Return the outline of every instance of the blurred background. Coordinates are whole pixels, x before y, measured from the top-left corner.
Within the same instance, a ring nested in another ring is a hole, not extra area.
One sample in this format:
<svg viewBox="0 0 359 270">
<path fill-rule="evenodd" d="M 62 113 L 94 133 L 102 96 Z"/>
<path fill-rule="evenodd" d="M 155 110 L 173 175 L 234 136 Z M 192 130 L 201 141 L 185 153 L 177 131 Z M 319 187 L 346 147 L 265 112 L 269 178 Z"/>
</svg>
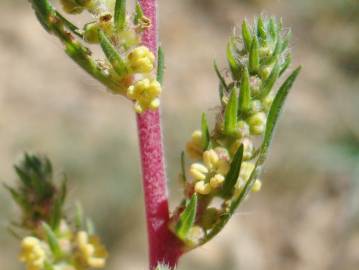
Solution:
<svg viewBox="0 0 359 270">
<path fill-rule="evenodd" d="M 179 270 L 272 270 L 276 269 L 285 270 L 359 270 L 359 41 L 359 2 L 355 0 L 281 0 L 160 0 L 160 25 L 162 45 L 166 54 L 165 90 L 163 96 L 163 123 L 172 208 L 176 206 L 180 189 L 176 182 L 179 165 L 179 154 L 192 131 L 200 125 L 200 112 L 210 110 L 218 104 L 216 76 L 211 67 L 214 58 L 224 66 L 226 40 L 235 25 L 260 13 L 284 17 L 284 25 L 292 27 L 294 37 L 291 45 L 296 65 L 302 64 L 304 68 L 288 100 L 277 131 L 265 172 L 263 191 L 251 197 L 221 234 L 214 241 L 182 258 Z M 111 253 L 108 269 L 123 269 L 130 270 L 147 269 L 146 239 L 135 118 L 130 103 L 122 98 L 109 95 L 64 55 L 60 43 L 42 30 L 26 0 L 0 0 L 0 181 L 10 183 L 16 179 L 11 166 L 24 150 L 45 153 L 52 159 L 59 178 L 65 171 L 70 181 L 70 199 L 81 199 L 87 214 L 93 218 Z M 16 219 L 16 208 L 5 190 L 0 187 L 0 269 L 24 269 L 16 259 L 20 244 L 5 230 L 9 220 Z"/>
</svg>

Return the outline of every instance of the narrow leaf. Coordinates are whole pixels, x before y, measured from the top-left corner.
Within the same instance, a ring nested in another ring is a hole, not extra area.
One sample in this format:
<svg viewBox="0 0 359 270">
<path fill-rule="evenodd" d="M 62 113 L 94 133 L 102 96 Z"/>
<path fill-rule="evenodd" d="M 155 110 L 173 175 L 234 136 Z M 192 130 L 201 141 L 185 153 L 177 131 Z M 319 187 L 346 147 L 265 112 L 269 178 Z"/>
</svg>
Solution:
<svg viewBox="0 0 359 270">
<path fill-rule="evenodd" d="M 188 182 L 187 181 L 185 166 L 185 153 L 183 150 L 181 153 L 181 171 L 182 177 L 184 182 Z"/>
<path fill-rule="evenodd" d="M 61 251 L 60 245 L 56 236 L 54 232 L 50 227 L 49 225 L 44 222 L 42 225 L 47 237 L 48 242 L 50 249 L 53 254 L 55 258 L 57 258 L 61 257 L 62 252 Z"/>
<path fill-rule="evenodd" d="M 230 98 L 227 105 L 225 109 L 224 122 L 224 134 L 228 135 L 232 135 L 234 133 L 236 126 L 237 122 L 238 102 L 238 89 L 237 87 L 233 87 Z"/>
<path fill-rule="evenodd" d="M 249 27 L 246 20 L 243 20 L 242 27 L 242 35 L 245 47 L 247 51 L 249 51 L 251 47 L 252 39 L 252 35 Z"/>
<path fill-rule="evenodd" d="M 280 67 L 279 63 L 277 62 L 273 68 L 267 80 L 265 80 L 265 81 L 262 88 L 261 97 L 264 98 L 269 94 L 273 87 L 278 77 L 279 77 Z"/>
<path fill-rule="evenodd" d="M 218 66 L 215 60 L 213 63 L 213 64 L 215 71 L 219 79 L 220 83 L 227 92 L 229 91 L 229 88 L 223 76 L 219 70 Z"/>
<path fill-rule="evenodd" d="M 118 75 L 121 76 L 125 75 L 127 72 L 127 67 L 125 62 L 114 46 L 112 44 L 103 31 L 99 31 L 99 38 L 102 49 L 106 56 L 109 61 Z"/>
<path fill-rule="evenodd" d="M 287 79 L 281 86 L 277 93 L 275 97 L 272 105 L 269 112 L 268 117 L 266 128 L 264 135 L 263 142 L 261 147 L 259 156 L 258 161 L 259 159 L 259 165 L 263 164 L 267 154 L 268 149 L 270 145 L 272 138 L 274 129 L 287 96 L 289 92 L 301 69 L 299 66 Z"/>
<path fill-rule="evenodd" d="M 254 36 L 251 46 L 251 49 L 249 55 L 249 70 L 250 74 L 254 74 L 254 73 L 258 72 L 260 64 L 259 51 L 259 47 L 258 40 L 256 36 Z"/>
<path fill-rule="evenodd" d="M 229 64 L 233 80 L 239 80 L 241 75 L 241 66 L 237 59 L 239 58 L 237 56 L 236 58 L 235 48 L 234 39 L 235 38 L 231 37 L 227 45 L 226 56 L 227 54 L 227 60 Z"/>
<path fill-rule="evenodd" d="M 269 22 L 268 29 L 269 34 L 270 34 L 273 41 L 277 39 L 277 34 L 278 32 L 276 19 L 275 17 L 271 17 Z"/>
<path fill-rule="evenodd" d="M 243 73 L 240 86 L 239 102 L 238 109 L 239 114 L 241 114 L 245 113 L 249 111 L 251 106 L 251 100 L 250 87 L 249 74 L 248 70 L 245 66 Z"/>
<path fill-rule="evenodd" d="M 142 18 L 144 17 L 144 13 L 141 6 L 138 1 L 136 1 L 135 12 L 134 20 L 134 24 L 137 25 L 141 19 Z"/>
<path fill-rule="evenodd" d="M 266 41 L 267 36 L 266 32 L 265 27 L 262 16 L 259 16 L 257 23 L 257 34 L 259 39 L 264 42 Z"/>
<path fill-rule="evenodd" d="M 202 146 L 204 151 L 208 149 L 210 144 L 210 136 L 209 131 L 207 118 L 205 113 L 202 113 L 201 123 L 202 139 Z"/>
<path fill-rule="evenodd" d="M 284 62 L 281 66 L 280 70 L 279 75 L 280 76 L 285 72 L 290 65 L 292 61 L 291 55 L 289 54 L 288 54 Z"/>
<path fill-rule="evenodd" d="M 229 198 L 233 195 L 234 187 L 237 182 L 239 175 L 243 157 L 243 148 L 244 150 L 243 144 L 242 144 L 237 151 L 231 163 L 230 169 L 227 175 L 226 176 L 225 181 L 223 185 L 223 189 L 222 194 L 224 198 Z"/>
<path fill-rule="evenodd" d="M 162 47 L 160 47 L 158 48 L 157 71 L 157 81 L 161 84 L 163 84 L 164 71 L 165 65 L 164 53 Z"/>
<path fill-rule="evenodd" d="M 75 224 L 77 229 L 83 229 L 85 224 L 84 214 L 83 213 L 83 209 L 80 203 L 78 201 L 75 206 L 76 210 L 75 217 Z"/>
<path fill-rule="evenodd" d="M 286 98 L 292 86 L 300 71 L 301 67 L 299 67 L 292 73 L 282 85 L 279 90 L 274 100 L 272 105 L 268 116 L 268 120 L 264 136 L 263 142 L 261 146 L 258 158 L 256 162 L 255 167 L 250 177 L 239 196 L 232 203 L 230 208 L 230 212 L 233 213 L 241 202 L 243 201 L 251 190 L 260 172 L 262 166 L 266 158 L 273 134 L 274 129 Z"/>
<path fill-rule="evenodd" d="M 114 15 L 114 20 L 115 26 L 119 31 L 123 30 L 126 24 L 126 0 L 116 0 Z"/>
<path fill-rule="evenodd" d="M 176 226 L 176 233 L 179 238 L 183 240 L 185 240 L 189 231 L 193 225 L 195 221 L 197 209 L 197 203 L 198 199 L 196 194 L 193 194 L 193 195 L 183 212 L 181 214 L 179 218 L 178 222 Z"/>
</svg>

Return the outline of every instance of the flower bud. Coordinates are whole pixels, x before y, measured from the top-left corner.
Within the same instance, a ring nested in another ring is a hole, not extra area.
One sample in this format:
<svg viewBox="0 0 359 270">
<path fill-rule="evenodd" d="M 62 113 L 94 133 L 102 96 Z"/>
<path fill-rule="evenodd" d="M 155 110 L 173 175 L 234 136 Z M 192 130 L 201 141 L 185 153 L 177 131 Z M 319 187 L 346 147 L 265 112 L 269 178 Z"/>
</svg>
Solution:
<svg viewBox="0 0 359 270">
<path fill-rule="evenodd" d="M 255 164 L 251 162 L 242 162 L 241 166 L 240 173 L 239 177 L 244 181 L 248 181 L 255 167 Z"/>
<path fill-rule="evenodd" d="M 270 94 L 264 98 L 262 102 L 263 108 L 265 112 L 269 112 L 270 109 L 272 105 L 274 98 L 275 97 L 271 94 Z"/>
<path fill-rule="evenodd" d="M 64 11 L 70 14 L 77 14 L 81 13 L 84 9 L 84 6 L 87 5 L 85 4 L 91 0 L 81 1 L 81 2 L 85 2 L 83 4 L 78 2 L 80 2 L 80 1 L 72 0 L 60 0 L 61 3 Z"/>
<path fill-rule="evenodd" d="M 237 123 L 236 127 L 235 134 L 237 138 L 242 138 L 248 136 L 249 136 L 250 132 L 249 126 L 245 121 L 241 120 Z"/>
<path fill-rule="evenodd" d="M 209 150 L 204 152 L 203 155 L 203 159 L 204 163 L 207 167 L 207 168 L 211 170 L 212 169 L 215 167 L 219 160 L 219 158 L 216 152 L 212 149 Z"/>
<path fill-rule="evenodd" d="M 154 54 L 146 47 L 145 46 L 141 46 L 136 48 L 131 52 L 130 52 L 127 58 L 129 66 L 132 71 L 136 73 L 147 73 L 151 72 L 154 68 L 154 64 L 155 58 Z"/>
<path fill-rule="evenodd" d="M 261 190 L 262 184 L 261 180 L 257 179 L 256 179 L 252 188 L 252 192 L 259 192 Z"/>
<path fill-rule="evenodd" d="M 186 144 L 186 150 L 189 156 L 193 159 L 201 159 L 202 157 L 203 150 L 202 141 L 202 132 L 199 130 L 195 130 L 192 134 L 191 140 Z"/>
<path fill-rule="evenodd" d="M 89 43 L 93 43 L 94 44 L 99 43 L 99 36 L 98 32 L 100 28 L 98 22 L 90 22 L 84 26 L 84 32 L 83 36 L 85 41 Z"/>
<path fill-rule="evenodd" d="M 238 151 L 239 147 L 243 144 L 243 159 L 245 160 L 249 160 L 252 158 L 254 150 L 254 146 L 252 141 L 248 138 L 244 138 L 240 140 L 236 140 L 233 144 L 230 149 L 231 150 L 231 154 L 233 155 Z"/>
<path fill-rule="evenodd" d="M 194 180 L 198 181 L 203 180 L 205 179 L 207 174 L 208 174 L 208 170 L 207 167 L 199 163 L 193 163 L 190 168 L 190 173 Z"/>
<path fill-rule="evenodd" d="M 186 241 L 187 245 L 191 246 L 189 247 L 194 247 L 199 245 L 201 240 L 204 238 L 205 234 L 203 228 L 197 225 L 195 225 L 189 230 Z"/>
<path fill-rule="evenodd" d="M 216 189 L 220 187 L 224 183 L 225 179 L 225 177 L 224 176 L 220 174 L 217 174 L 211 178 L 210 181 L 210 186 L 214 189 Z"/>
<path fill-rule="evenodd" d="M 250 126 L 250 130 L 252 134 L 256 135 L 260 135 L 264 133 L 266 127 L 266 123 L 267 119 L 266 114 L 263 112 L 258 112 L 250 117 L 248 120 L 248 122 Z"/>
<path fill-rule="evenodd" d="M 212 189 L 210 184 L 209 183 L 205 183 L 202 179 L 202 181 L 198 181 L 195 185 L 195 192 L 202 195 L 209 195 L 207 194 L 211 193 Z"/>
</svg>

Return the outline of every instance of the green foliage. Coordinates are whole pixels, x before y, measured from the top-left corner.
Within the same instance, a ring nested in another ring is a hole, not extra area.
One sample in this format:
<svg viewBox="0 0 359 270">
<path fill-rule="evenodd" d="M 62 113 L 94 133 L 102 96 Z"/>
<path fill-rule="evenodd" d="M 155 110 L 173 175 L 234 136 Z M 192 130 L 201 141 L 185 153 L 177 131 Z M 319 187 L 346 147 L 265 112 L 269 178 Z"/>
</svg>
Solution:
<svg viewBox="0 0 359 270">
<path fill-rule="evenodd" d="M 116 0 L 115 7 L 114 18 L 114 22 L 115 26 L 119 31 L 123 30 L 126 25 L 126 0 Z"/>
<path fill-rule="evenodd" d="M 195 221 L 196 214 L 197 210 L 197 203 L 198 199 L 196 194 L 194 194 L 187 204 L 184 210 L 181 214 L 177 223 L 176 228 L 176 234 L 180 239 L 185 240 L 186 240 L 188 234 Z"/>
<path fill-rule="evenodd" d="M 210 145 L 210 136 L 208 126 L 207 118 L 205 113 L 202 114 L 201 122 L 202 140 L 202 148 L 205 150 L 207 150 Z"/>
</svg>

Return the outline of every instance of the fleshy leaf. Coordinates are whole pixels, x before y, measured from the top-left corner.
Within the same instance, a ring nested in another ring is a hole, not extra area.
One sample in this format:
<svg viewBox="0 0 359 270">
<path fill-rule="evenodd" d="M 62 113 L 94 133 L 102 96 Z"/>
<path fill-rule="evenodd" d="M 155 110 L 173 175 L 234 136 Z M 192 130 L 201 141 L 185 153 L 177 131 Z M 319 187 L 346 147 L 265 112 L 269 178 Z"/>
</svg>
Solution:
<svg viewBox="0 0 359 270">
<path fill-rule="evenodd" d="M 240 88 L 239 101 L 238 110 L 239 114 L 242 114 L 248 112 L 250 109 L 251 103 L 250 105 L 251 100 L 250 85 L 249 77 L 249 73 L 247 68 L 244 68 L 244 69 L 241 81 Z"/>
<path fill-rule="evenodd" d="M 278 62 L 277 62 L 273 68 L 271 73 L 267 80 L 265 80 L 262 90 L 261 94 L 262 98 L 264 98 L 269 94 L 273 87 L 276 81 L 279 76 L 280 70 L 280 66 Z"/>
<path fill-rule="evenodd" d="M 126 0 L 116 0 L 114 16 L 114 19 L 115 27 L 120 31 L 124 29 L 126 22 Z"/>
<path fill-rule="evenodd" d="M 242 35 L 245 47 L 247 51 L 249 51 L 251 47 L 252 39 L 252 35 L 249 27 L 246 20 L 243 20 L 242 27 Z"/>
<path fill-rule="evenodd" d="M 233 87 L 228 103 L 225 109 L 224 122 L 224 133 L 227 135 L 232 135 L 235 131 L 236 126 L 238 117 L 237 118 L 238 106 L 238 89 L 237 87 Z"/>
<path fill-rule="evenodd" d="M 259 71 L 258 70 L 260 65 L 259 51 L 259 47 L 258 40 L 256 36 L 254 36 L 251 46 L 250 52 L 249 55 L 249 70 L 250 74 L 254 74 Z"/>
<path fill-rule="evenodd" d="M 62 252 L 57 238 L 54 232 L 50 227 L 48 224 L 44 223 L 42 225 L 44 230 L 46 234 L 50 249 L 55 258 L 57 258 L 61 257 Z"/>
<path fill-rule="evenodd" d="M 213 63 L 213 64 L 215 71 L 219 79 L 220 83 L 227 92 L 229 91 L 229 88 L 223 76 L 219 70 L 218 66 L 215 60 Z"/>
<path fill-rule="evenodd" d="M 243 157 L 243 150 L 244 148 L 242 143 L 241 145 L 234 156 L 234 157 L 231 163 L 230 169 L 227 175 L 226 176 L 223 186 L 222 194 L 224 198 L 229 198 L 233 195 L 234 187 L 237 182 L 239 175 Z"/>
<path fill-rule="evenodd" d="M 106 35 L 103 31 L 99 31 L 99 38 L 102 49 L 104 53 L 116 72 L 119 76 L 124 76 L 127 72 L 127 67 L 125 62 L 114 46 L 112 44 Z"/>
<path fill-rule="evenodd" d="M 164 70 L 165 66 L 164 61 L 165 61 L 164 57 L 164 53 L 162 47 L 160 47 L 158 48 L 157 71 L 157 81 L 161 84 L 163 84 Z"/>
<path fill-rule="evenodd" d="M 179 218 L 178 222 L 176 226 L 176 233 L 179 238 L 183 240 L 185 240 L 189 231 L 193 225 L 194 224 L 197 210 L 197 195 L 193 194 L 192 198 L 191 198 L 183 212 L 181 214 Z"/>
<path fill-rule="evenodd" d="M 238 62 L 235 50 L 234 37 L 231 37 L 228 43 L 227 48 L 227 53 L 226 51 L 227 56 L 227 60 L 229 64 L 233 79 L 236 80 L 240 80 L 241 72 L 241 64 Z"/>
<path fill-rule="evenodd" d="M 207 118 L 205 113 L 202 113 L 201 123 L 202 139 L 202 146 L 204 151 L 207 150 L 210 144 L 210 136 L 209 131 Z"/>
</svg>

